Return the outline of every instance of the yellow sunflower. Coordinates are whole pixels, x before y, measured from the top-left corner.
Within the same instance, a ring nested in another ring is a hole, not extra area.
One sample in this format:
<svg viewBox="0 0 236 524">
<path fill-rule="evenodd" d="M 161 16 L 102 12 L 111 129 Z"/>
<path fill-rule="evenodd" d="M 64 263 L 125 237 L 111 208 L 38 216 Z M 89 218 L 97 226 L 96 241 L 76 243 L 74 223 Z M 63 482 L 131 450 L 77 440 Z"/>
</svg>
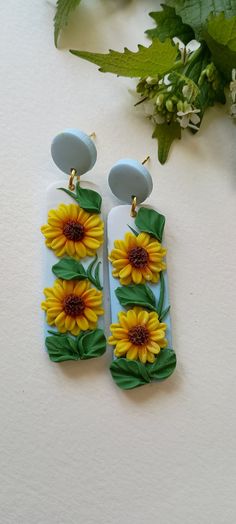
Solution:
<svg viewBox="0 0 236 524">
<path fill-rule="evenodd" d="M 153 282 L 158 282 L 160 272 L 166 269 L 166 265 L 163 261 L 166 251 L 159 242 L 148 234 L 143 232 L 136 236 L 133 234 L 128 232 L 125 236 L 124 240 L 115 240 L 113 249 L 108 257 L 114 267 L 113 276 L 119 278 L 122 285 L 127 285 L 131 283 L 140 284 L 146 281 Z"/>
<path fill-rule="evenodd" d="M 102 298 L 102 292 L 92 288 L 88 280 L 77 281 L 79 280 L 73 280 L 69 281 L 57 279 L 52 288 L 46 288 L 44 292 L 46 299 L 42 304 L 42 308 L 47 314 L 47 321 L 50 326 L 55 325 L 61 334 L 69 331 L 74 335 L 78 335 L 81 330 L 84 331 L 91 329 L 95 329 L 98 320 L 98 316 L 103 314 L 104 310 L 101 308 Z"/>
<path fill-rule="evenodd" d="M 159 321 L 158 314 L 155 312 L 149 312 L 139 307 L 135 307 L 127 312 L 122 311 L 118 315 L 119 323 L 113 324 L 110 327 L 112 334 L 108 341 L 110 344 L 115 346 L 114 354 L 118 357 L 125 357 L 130 360 L 139 360 L 144 364 L 147 362 L 153 363 L 155 360 L 155 356 L 159 353 L 161 349 L 166 347 L 167 341 L 165 338 L 166 324 Z"/>
<path fill-rule="evenodd" d="M 91 214 L 82 209 L 79 205 L 73 204 L 68 205 L 60 204 L 58 208 L 50 210 L 48 214 L 48 224 L 42 226 L 41 230 L 46 239 L 46 245 L 53 250 L 58 257 L 66 255 L 79 259 L 88 256 L 94 256 L 97 250 L 103 242 L 103 235 L 104 225 L 97 214 Z"/>
</svg>

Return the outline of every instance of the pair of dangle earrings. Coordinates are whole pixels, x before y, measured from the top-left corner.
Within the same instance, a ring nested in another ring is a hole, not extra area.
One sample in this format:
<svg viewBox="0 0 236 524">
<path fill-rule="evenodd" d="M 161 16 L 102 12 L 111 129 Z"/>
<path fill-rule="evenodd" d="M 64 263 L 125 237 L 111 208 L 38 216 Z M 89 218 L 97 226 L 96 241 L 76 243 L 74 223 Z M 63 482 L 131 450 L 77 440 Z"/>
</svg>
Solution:
<svg viewBox="0 0 236 524">
<path fill-rule="evenodd" d="M 176 365 L 176 357 L 171 345 L 170 310 L 165 256 L 167 252 L 162 243 L 165 221 L 165 217 L 152 208 L 140 206 L 152 192 L 152 178 L 145 166 L 137 161 L 129 159 L 120 160 L 111 168 L 108 178 L 108 184 L 113 194 L 127 205 L 114 206 L 107 216 L 107 252 L 104 248 L 104 222 L 101 214 L 102 198 L 92 182 L 83 182 L 80 177 L 92 169 L 96 161 L 97 153 L 92 137 L 76 129 L 68 129 L 56 136 L 52 142 L 51 153 L 56 166 L 68 176 L 66 187 L 54 183 L 48 188 L 47 195 L 48 221 L 41 229 L 45 238 L 46 252 L 44 300 L 41 305 L 45 313 L 45 344 L 50 359 L 54 362 L 73 361 L 97 358 L 104 354 L 108 343 L 112 348 L 111 375 L 121 389 L 132 389 L 148 383 L 162 381 L 172 374 Z M 103 303 L 103 269 L 108 264 L 110 311 L 105 311 Z M 104 317 L 107 313 L 111 316 L 110 333 L 107 340 L 104 331 Z"/>
</svg>

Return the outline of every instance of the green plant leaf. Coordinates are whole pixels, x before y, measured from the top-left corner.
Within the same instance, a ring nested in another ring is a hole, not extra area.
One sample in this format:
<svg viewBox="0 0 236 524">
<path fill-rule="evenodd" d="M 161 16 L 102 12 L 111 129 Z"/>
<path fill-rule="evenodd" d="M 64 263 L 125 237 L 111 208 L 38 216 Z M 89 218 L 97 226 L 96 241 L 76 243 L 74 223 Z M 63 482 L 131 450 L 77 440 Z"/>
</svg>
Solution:
<svg viewBox="0 0 236 524">
<path fill-rule="evenodd" d="M 128 360 L 124 358 L 120 358 L 113 361 L 110 367 L 110 370 L 113 378 L 117 385 L 122 389 L 126 390 L 135 388 L 146 384 L 151 381 L 148 374 L 144 364 L 140 363 L 142 362 Z"/>
<path fill-rule="evenodd" d="M 212 57 L 210 52 L 206 44 L 202 43 L 201 47 L 198 51 L 193 59 L 187 65 L 185 69 L 185 75 L 191 80 L 199 87 L 199 91 L 195 101 L 196 106 L 201 109 L 201 113 L 199 115 L 201 119 L 207 107 L 212 106 L 217 102 L 224 104 L 225 102 L 225 96 L 224 91 L 225 81 L 222 77 L 218 71 L 217 72 L 218 79 L 214 81 L 214 89 L 212 82 L 209 82 L 207 77 L 203 74 L 212 64 Z"/>
<path fill-rule="evenodd" d="M 56 48 L 58 44 L 58 39 L 60 31 L 64 29 L 68 23 L 70 14 L 71 14 L 80 3 L 81 0 L 57 0 L 56 9 L 56 13 L 54 19 L 54 41 Z"/>
<path fill-rule="evenodd" d="M 81 360 L 95 358 L 99 357 L 105 353 L 106 349 L 106 339 L 104 333 L 100 328 L 95 330 L 86 332 L 79 337 L 78 342 L 78 347 L 80 355 Z"/>
<path fill-rule="evenodd" d="M 212 55 L 213 60 L 218 69 L 222 72 L 229 81 L 231 78 L 232 69 L 236 67 L 236 16 L 226 20 L 224 13 L 221 13 L 217 16 L 210 16 L 204 36 Z"/>
<path fill-rule="evenodd" d="M 170 0 L 166 0 L 166 4 L 175 8 L 176 14 L 180 16 L 183 22 L 183 23 L 187 24 L 193 28 L 195 32 L 197 39 L 201 33 L 202 29 L 205 24 L 208 17 L 211 12 L 214 15 L 224 12 L 226 17 L 229 18 L 236 15 L 236 0 Z"/>
<path fill-rule="evenodd" d="M 156 211 L 152 209 L 141 207 L 138 211 L 135 221 L 136 226 L 142 231 L 148 233 L 156 238 L 161 242 L 162 240 L 165 223 L 165 217 Z"/>
<path fill-rule="evenodd" d="M 161 316 L 164 302 L 165 294 L 165 282 L 163 274 L 163 272 L 160 272 L 160 293 L 158 302 L 157 306 L 157 310 L 159 317 Z"/>
<path fill-rule="evenodd" d="M 79 360 L 80 358 L 79 352 L 78 352 L 76 339 L 73 338 L 67 335 L 62 336 L 58 336 L 56 334 L 51 336 L 46 337 L 45 342 L 49 356 L 50 360 L 54 362 L 60 362 L 70 360 Z"/>
<path fill-rule="evenodd" d="M 176 365 L 176 354 L 172 349 L 166 348 L 161 351 L 153 364 L 148 365 L 148 374 L 152 380 L 157 381 L 163 380 L 167 378 L 172 374 L 175 369 Z"/>
<path fill-rule="evenodd" d="M 128 308 L 134 306 L 140 306 L 156 312 L 156 302 L 155 297 L 150 288 L 143 284 L 134 285 L 130 285 L 118 287 L 115 291 L 115 293 L 119 301 L 122 306 Z"/>
<path fill-rule="evenodd" d="M 102 200 L 101 196 L 95 191 L 88 189 L 81 188 L 79 183 L 77 183 L 76 186 L 76 199 L 81 208 L 82 208 L 89 212 L 94 213 L 100 213 Z"/>
<path fill-rule="evenodd" d="M 107 54 L 95 53 L 81 51 L 71 50 L 71 53 L 79 57 L 87 60 L 98 65 L 101 72 L 109 72 L 119 76 L 136 77 L 154 76 L 158 74 L 162 75 L 169 71 L 173 67 L 178 51 L 177 47 L 168 39 L 163 43 L 156 38 L 148 49 L 140 44 L 137 52 L 133 52 L 125 48 L 123 53 L 112 50 Z"/>
<path fill-rule="evenodd" d="M 162 42 L 169 38 L 178 37 L 182 42 L 186 44 L 194 38 L 194 32 L 192 28 L 188 25 L 183 23 L 181 17 L 177 15 L 174 8 L 163 4 L 161 4 L 163 11 L 151 12 L 150 15 L 156 23 L 157 27 L 146 31 L 147 36 L 152 39 L 157 38 Z"/>
<path fill-rule="evenodd" d="M 52 266 L 52 272 L 59 278 L 66 280 L 70 280 L 75 279 L 82 280 L 88 278 L 87 275 L 86 271 L 83 266 L 80 262 L 72 258 L 68 257 L 64 257 L 58 262 Z"/>
<path fill-rule="evenodd" d="M 156 124 L 152 137 L 158 139 L 158 156 L 159 162 L 163 165 L 167 160 L 171 145 L 175 139 L 181 139 L 181 128 L 178 122 L 171 121 L 173 122 L 168 123 Z"/>
</svg>

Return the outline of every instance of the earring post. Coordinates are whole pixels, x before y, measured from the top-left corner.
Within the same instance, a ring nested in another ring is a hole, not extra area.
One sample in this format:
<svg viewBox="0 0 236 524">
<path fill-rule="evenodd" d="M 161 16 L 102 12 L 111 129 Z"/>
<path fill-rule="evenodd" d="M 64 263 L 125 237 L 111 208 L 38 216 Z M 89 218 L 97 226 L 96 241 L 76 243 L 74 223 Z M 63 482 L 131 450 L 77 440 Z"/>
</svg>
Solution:
<svg viewBox="0 0 236 524">
<path fill-rule="evenodd" d="M 137 214 L 136 209 L 137 204 L 137 200 L 136 196 L 132 196 L 132 200 L 130 214 L 131 217 L 135 218 Z"/>
<path fill-rule="evenodd" d="M 150 156 L 149 155 L 142 161 L 142 165 L 143 165 L 150 160 Z"/>
</svg>

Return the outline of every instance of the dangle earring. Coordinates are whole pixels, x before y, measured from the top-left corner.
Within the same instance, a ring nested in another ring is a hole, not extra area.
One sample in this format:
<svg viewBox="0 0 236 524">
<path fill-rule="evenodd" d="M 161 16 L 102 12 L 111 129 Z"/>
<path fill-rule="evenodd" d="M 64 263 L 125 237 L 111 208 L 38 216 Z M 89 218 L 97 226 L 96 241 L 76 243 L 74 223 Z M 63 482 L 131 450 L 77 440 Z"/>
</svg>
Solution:
<svg viewBox="0 0 236 524">
<path fill-rule="evenodd" d="M 140 206 L 151 193 L 153 185 L 151 175 L 144 165 L 149 157 L 142 164 L 134 160 L 126 159 L 118 161 L 112 168 L 109 174 L 108 181 L 112 193 L 122 201 L 128 204 L 115 207 L 109 213 L 107 223 L 107 231 L 109 270 L 109 280 L 111 303 L 111 320 L 109 344 L 113 347 L 113 361 L 110 368 L 112 376 L 118 386 L 123 389 L 131 389 L 152 382 L 159 382 L 169 377 L 174 371 L 176 364 L 176 357 L 171 345 L 170 308 L 168 294 L 168 287 L 165 258 L 166 250 L 162 243 L 165 220 L 164 216 L 149 206 Z"/>
<path fill-rule="evenodd" d="M 45 342 L 49 357 L 52 361 L 57 362 L 68 360 L 90 359 L 102 355 L 106 349 L 106 341 L 103 329 L 102 286 L 101 278 L 102 252 L 102 247 L 104 235 L 104 224 L 100 217 L 102 199 L 98 192 L 93 190 L 94 184 L 81 182 L 80 177 L 92 169 L 96 161 L 97 155 L 96 147 L 90 137 L 81 131 L 74 129 L 68 129 L 56 136 L 52 142 L 51 151 L 52 157 L 57 167 L 67 175 L 67 187 L 60 187 L 59 182 L 48 187 L 47 200 L 48 219 L 47 224 L 42 226 L 41 230 L 45 238 L 46 249 L 46 263 L 45 282 L 47 287 L 44 289 L 45 299 L 42 303 L 42 308 L 46 314 L 46 338 Z M 60 183 L 64 186 L 64 180 Z"/>
</svg>

